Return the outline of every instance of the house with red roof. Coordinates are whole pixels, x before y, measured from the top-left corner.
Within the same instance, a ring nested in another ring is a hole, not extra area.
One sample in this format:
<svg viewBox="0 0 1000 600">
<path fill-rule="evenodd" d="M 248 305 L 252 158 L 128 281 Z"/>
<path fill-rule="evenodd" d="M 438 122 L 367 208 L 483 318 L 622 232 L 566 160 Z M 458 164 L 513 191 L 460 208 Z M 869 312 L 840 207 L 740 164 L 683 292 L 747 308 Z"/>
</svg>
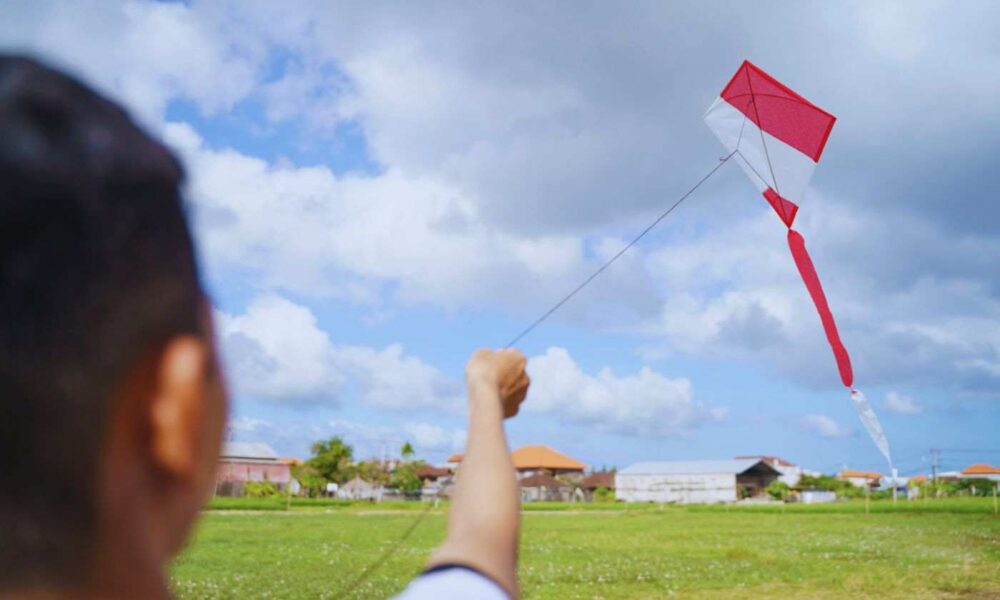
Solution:
<svg viewBox="0 0 1000 600">
<path fill-rule="evenodd" d="M 975 463 L 962 470 L 961 474 L 963 479 L 986 479 L 1000 483 L 1000 468 L 987 463 Z"/>
</svg>

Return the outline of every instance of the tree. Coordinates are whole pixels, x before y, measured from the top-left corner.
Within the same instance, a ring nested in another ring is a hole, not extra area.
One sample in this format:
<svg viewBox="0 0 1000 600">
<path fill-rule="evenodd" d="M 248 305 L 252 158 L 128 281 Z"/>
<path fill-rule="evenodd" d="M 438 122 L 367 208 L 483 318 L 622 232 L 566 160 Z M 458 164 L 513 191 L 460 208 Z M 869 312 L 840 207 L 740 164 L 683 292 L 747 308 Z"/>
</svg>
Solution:
<svg viewBox="0 0 1000 600">
<path fill-rule="evenodd" d="M 827 475 L 811 476 L 807 475 L 803 475 L 796 486 L 802 489 L 817 489 L 834 491 L 838 497 L 851 498 L 858 498 L 864 495 L 864 490 L 848 481 L 839 479 L 835 477 Z"/>
<path fill-rule="evenodd" d="M 317 470 L 306 463 L 301 465 L 296 465 L 291 468 L 292 475 L 299 483 L 306 492 L 309 497 L 317 497 L 322 496 L 325 492 L 327 480 L 319 474 Z"/>
<path fill-rule="evenodd" d="M 790 486 L 786 483 L 779 480 L 775 480 L 765 488 L 766 493 L 773 499 L 785 501 L 790 492 Z"/>
<path fill-rule="evenodd" d="M 400 451 L 401 455 L 403 459 L 408 459 L 412 457 L 415 453 L 413 448 L 407 440 L 403 445 Z"/>
<path fill-rule="evenodd" d="M 409 462 L 403 462 L 398 465 L 392 474 L 391 479 L 391 486 L 404 492 L 418 492 L 422 487 L 422 483 L 416 472 L 420 467 L 424 465 L 423 461 L 413 461 Z"/>
<path fill-rule="evenodd" d="M 346 444 L 340 437 L 332 437 L 328 440 L 315 442 L 311 448 L 313 456 L 306 462 L 307 466 L 314 468 L 317 474 L 328 482 L 343 483 L 351 477 L 352 457 L 353 451 L 350 445 Z"/>
<path fill-rule="evenodd" d="M 391 473 L 385 463 L 379 460 L 371 460 L 367 461 L 362 461 L 357 464 L 354 469 L 356 475 L 367 482 L 379 485 L 388 485 L 391 478 Z"/>
</svg>

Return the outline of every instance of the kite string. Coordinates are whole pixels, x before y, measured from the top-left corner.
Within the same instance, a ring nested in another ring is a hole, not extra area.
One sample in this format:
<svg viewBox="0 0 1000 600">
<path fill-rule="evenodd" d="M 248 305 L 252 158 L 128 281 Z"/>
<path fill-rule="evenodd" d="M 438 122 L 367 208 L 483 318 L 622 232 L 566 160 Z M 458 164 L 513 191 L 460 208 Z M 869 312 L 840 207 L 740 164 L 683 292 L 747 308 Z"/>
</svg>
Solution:
<svg viewBox="0 0 1000 600">
<path fill-rule="evenodd" d="M 428 514 L 436 506 L 436 502 L 428 502 L 426 507 L 423 508 L 403 532 L 398 539 L 393 542 L 378 558 L 367 565 L 356 578 L 342 588 L 335 596 L 335 598 L 347 598 L 353 595 L 364 582 L 379 568 L 392 557 L 395 553 L 417 528 Z"/>
<path fill-rule="evenodd" d="M 512 339 L 503 347 L 511 347 L 531 332 L 601 274 L 651 231 L 712 176 L 737 153 L 737 149 L 725 156 L 694 185 L 681 196 L 676 201 L 614 255 L 604 263 L 582 282 Z M 384 551 L 376 560 L 372 562 L 353 580 L 342 588 L 336 597 L 345 598 L 355 593 L 361 585 L 382 565 L 390 559 L 423 520 L 431 510 L 433 503 L 429 503 L 428 507 L 422 510 L 397 540 Z"/>
<path fill-rule="evenodd" d="M 503 347 L 507 348 L 513 346 L 543 322 L 565 304 L 615 262 L 644 237 L 721 168 L 724 164 L 730 160 L 737 151 L 737 149 L 720 159 L 719 163 L 706 174 L 666 210 L 615 254 L 604 263 L 582 282 L 524 329 Z"/>
</svg>

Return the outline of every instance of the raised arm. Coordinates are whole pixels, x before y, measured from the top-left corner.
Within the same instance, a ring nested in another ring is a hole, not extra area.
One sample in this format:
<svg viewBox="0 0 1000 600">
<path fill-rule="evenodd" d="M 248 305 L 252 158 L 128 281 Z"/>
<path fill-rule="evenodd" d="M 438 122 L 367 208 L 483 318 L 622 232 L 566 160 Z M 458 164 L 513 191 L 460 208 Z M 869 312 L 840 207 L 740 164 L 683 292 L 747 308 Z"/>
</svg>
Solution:
<svg viewBox="0 0 1000 600">
<path fill-rule="evenodd" d="M 469 408 L 469 419 L 466 449 L 452 499 L 446 538 L 429 560 L 429 568 L 449 564 L 467 565 L 494 579 L 515 599 L 519 594 L 516 572 L 519 530 L 520 491 L 506 440 L 502 419 L 514 416 L 525 397 L 530 381 L 525 371 L 526 358 L 517 350 L 479 350 L 473 354 L 466 368 Z"/>
</svg>

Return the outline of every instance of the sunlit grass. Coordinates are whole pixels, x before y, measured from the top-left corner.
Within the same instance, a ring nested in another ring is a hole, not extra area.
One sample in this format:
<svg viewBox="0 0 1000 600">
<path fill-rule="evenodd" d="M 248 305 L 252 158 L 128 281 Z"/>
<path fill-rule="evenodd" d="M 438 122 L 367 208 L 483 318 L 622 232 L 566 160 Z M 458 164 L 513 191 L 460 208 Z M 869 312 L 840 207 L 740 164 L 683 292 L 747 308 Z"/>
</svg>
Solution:
<svg viewBox="0 0 1000 600">
<path fill-rule="evenodd" d="M 1000 598 L 1000 518 L 993 516 L 991 500 L 960 499 L 919 502 L 873 502 L 867 515 L 863 502 L 820 506 L 756 507 L 670 507 L 615 505 L 553 505 L 533 505 L 524 515 L 520 578 L 526 598 L 730 598 L 747 595 L 789 598 Z M 254 513 L 215 511 L 208 512 L 192 545 L 173 567 L 173 585 L 180 598 L 335 598 L 343 585 L 397 540 L 416 514 L 364 504 Z M 401 589 L 420 570 L 431 548 L 439 542 L 444 532 L 444 510 L 434 509 L 390 562 L 377 571 L 355 595 L 360 598 L 385 597 Z"/>
</svg>

